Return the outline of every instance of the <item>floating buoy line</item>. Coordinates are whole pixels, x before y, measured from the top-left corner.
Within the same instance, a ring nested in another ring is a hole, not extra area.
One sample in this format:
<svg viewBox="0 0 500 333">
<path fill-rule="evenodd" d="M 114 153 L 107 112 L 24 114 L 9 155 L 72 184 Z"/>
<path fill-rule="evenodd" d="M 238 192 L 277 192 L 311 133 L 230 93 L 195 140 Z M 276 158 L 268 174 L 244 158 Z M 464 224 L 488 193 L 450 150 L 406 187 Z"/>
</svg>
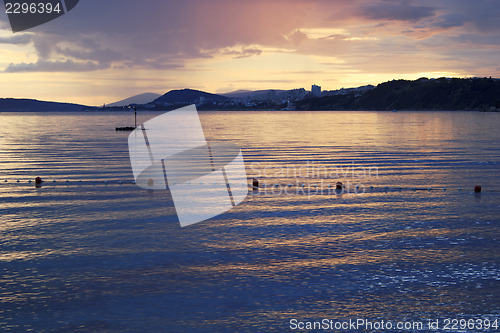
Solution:
<svg viewBox="0 0 500 333">
<path fill-rule="evenodd" d="M 257 189 L 253 188 L 254 194 L 262 193 L 267 194 L 308 194 L 312 195 L 319 194 L 317 195 L 332 194 L 358 194 L 381 193 L 412 192 L 440 192 L 444 193 L 459 192 L 481 194 L 482 192 L 474 189 L 452 188 L 453 189 L 434 187 L 398 187 L 382 186 L 358 187 L 354 187 L 349 189 L 343 188 L 338 188 L 334 185 L 321 188 L 321 187 L 314 185 L 295 186 L 290 184 L 284 185 L 277 184 L 275 185 L 263 185 Z M 489 189 L 485 192 L 498 192 L 494 189 Z"/>
<path fill-rule="evenodd" d="M 385 186 L 381 185 L 375 186 L 365 186 L 361 185 L 351 186 L 346 186 L 339 182 L 333 183 L 326 186 L 319 186 L 316 184 L 298 183 L 294 184 L 261 184 L 258 179 L 253 178 L 246 184 L 239 184 L 242 186 L 248 186 L 250 191 L 254 194 L 259 194 L 290 195 L 295 194 L 316 195 L 332 194 L 330 195 L 349 194 L 358 194 L 379 193 L 400 192 L 404 191 L 411 192 L 469 192 L 478 194 L 483 192 L 482 186 L 477 185 L 472 188 L 453 187 L 455 188 L 415 186 L 413 187 L 391 186 Z M 74 180 L 42 179 L 40 176 L 33 179 L 0 179 L 0 186 L 5 185 L 34 186 L 40 188 L 46 186 L 86 186 L 109 185 L 134 185 L 137 183 L 133 180 Z M 191 181 L 186 183 L 190 184 L 209 185 L 218 186 L 227 184 L 207 183 Z M 497 192 L 493 187 L 484 191 L 487 192 Z M 151 186 L 153 184 L 145 183 Z"/>
<path fill-rule="evenodd" d="M 135 181 L 109 180 L 65 180 L 47 179 L 43 179 L 39 177 L 34 178 L 36 179 L 18 179 L 14 180 L 4 179 L 0 179 L 0 186 L 8 184 L 11 185 L 13 184 L 18 185 L 34 185 L 45 186 L 68 185 L 81 185 L 79 186 L 88 185 L 101 185 L 116 184 L 120 185 L 129 184 L 135 184 Z"/>
</svg>

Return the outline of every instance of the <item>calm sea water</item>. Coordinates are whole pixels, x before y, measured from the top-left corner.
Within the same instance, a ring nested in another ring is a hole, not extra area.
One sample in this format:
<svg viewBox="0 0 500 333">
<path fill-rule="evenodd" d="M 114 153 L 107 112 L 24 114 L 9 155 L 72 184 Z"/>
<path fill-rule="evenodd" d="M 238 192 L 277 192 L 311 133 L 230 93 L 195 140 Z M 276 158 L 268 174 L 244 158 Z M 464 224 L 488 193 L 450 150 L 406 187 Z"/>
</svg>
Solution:
<svg viewBox="0 0 500 333">
<path fill-rule="evenodd" d="M 201 223 L 181 229 L 166 191 L 147 191 L 133 185 L 127 145 L 128 133 L 115 132 L 114 127 L 132 125 L 131 113 L 1 113 L 0 148 L 0 331 L 13 332 L 293 332 L 291 321 L 352 320 L 423 323 L 423 328 L 401 330 L 409 332 L 492 332 L 500 330 L 444 326 L 447 319 L 500 320 L 500 130 L 500 113 L 460 112 L 200 112 L 208 141 L 231 141 L 242 147 L 249 178 L 257 177 L 262 185 L 259 192 L 252 192 L 243 203 L 227 213 Z M 348 190 L 339 194 L 327 186 L 342 181 Z M 46 180 L 40 189 L 28 182 L 38 176 Z M 139 123 L 152 118 L 160 113 L 139 113 Z M 438 331 L 427 328 L 428 320 L 440 320 Z M 474 185 L 482 185 L 482 194 L 472 194 Z M 378 330 L 360 327 L 357 331 L 398 331 L 386 329 Z"/>
</svg>

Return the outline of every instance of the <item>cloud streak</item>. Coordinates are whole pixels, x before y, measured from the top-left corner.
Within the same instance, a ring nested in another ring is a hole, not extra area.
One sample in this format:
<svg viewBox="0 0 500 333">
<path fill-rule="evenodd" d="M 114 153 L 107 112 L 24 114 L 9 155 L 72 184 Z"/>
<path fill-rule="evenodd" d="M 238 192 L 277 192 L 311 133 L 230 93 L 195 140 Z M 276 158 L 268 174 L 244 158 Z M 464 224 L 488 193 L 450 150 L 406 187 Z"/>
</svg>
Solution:
<svg viewBox="0 0 500 333">
<path fill-rule="evenodd" d="M 28 44 L 32 42 L 32 35 L 28 35 L 24 34 L 26 35 L 18 35 L 10 37 L 0 37 L 0 44 L 5 44 L 20 45 L 24 45 Z"/>
<path fill-rule="evenodd" d="M 57 61 L 46 61 L 40 60 L 34 63 L 18 63 L 16 64 L 12 63 L 7 66 L 4 71 L 6 73 L 16 73 L 39 72 L 78 72 L 95 71 L 100 69 L 104 69 L 105 67 L 99 64 L 91 62 L 74 62 L 73 60 Z"/>
</svg>

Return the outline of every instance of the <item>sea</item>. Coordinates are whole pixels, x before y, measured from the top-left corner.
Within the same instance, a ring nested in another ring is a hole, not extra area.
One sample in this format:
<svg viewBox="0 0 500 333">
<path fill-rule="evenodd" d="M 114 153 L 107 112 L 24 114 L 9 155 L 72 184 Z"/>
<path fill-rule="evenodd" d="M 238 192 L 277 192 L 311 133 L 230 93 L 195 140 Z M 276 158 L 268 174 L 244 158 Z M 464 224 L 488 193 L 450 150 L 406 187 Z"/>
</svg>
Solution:
<svg viewBox="0 0 500 333">
<path fill-rule="evenodd" d="M 250 192 L 243 202 L 219 216 L 182 228 L 168 190 L 147 190 L 134 184 L 128 147 L 129 132 L 117 132 L 114 127 L 134 125 L 132 112 L 0 113 L 0 332 L 500 332 L 500 112 L 391 112 L 207 111 L 198 113 L 208 142 L 229 142 L 241 148 Z M 137 112 L 138 124 L 159 116 L 163 112 Z M 36 176 L 44 180 L 40 187 L 35 184 Z M 254 177 L 260 184 L 255 190 L 252 185 Z"/>
</svg>

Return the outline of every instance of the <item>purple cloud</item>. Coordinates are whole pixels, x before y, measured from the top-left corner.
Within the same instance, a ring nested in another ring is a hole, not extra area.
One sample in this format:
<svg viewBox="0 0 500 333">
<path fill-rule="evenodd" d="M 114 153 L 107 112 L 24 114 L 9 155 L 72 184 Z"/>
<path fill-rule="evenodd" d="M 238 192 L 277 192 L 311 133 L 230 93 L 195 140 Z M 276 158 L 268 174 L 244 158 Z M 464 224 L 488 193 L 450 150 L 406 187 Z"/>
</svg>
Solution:
<svg viewBox="0 0 500 333">
<path fill-rule="evenodd" d="M 32 40 L 32 36 L 30 35 L 24 34 L 26 35 L 17 35 L 10 37 L 0 37 L 0 44 L 7 44 L 20 45 L 24 45 L 29 44 Z"/>
<path fill-rule="evenodd" d="M 4 71 L 6 73 L 38 72 L 78 72 L 93 71 L 103 69 L 101 65 L 91 62 L 74 62 L 73 60 L 59 61 L 46 61 L 40 60 L 34 63 L 20 63 L 16 64 L 10 63 Z"/>
<path fill-rule="evenodd" d="M 342 57 L 347 66 L 356 59 L 369 58 L 377 53 L 398 52 L 409 52 L 409 44 L 442 34 L 438 43 L 421 44 L 425 53 L 442 52 L 443 45 L 450 47 L 457 42 L 453 38 L 460 34 L 460 30 L 452 36 L 444 34 L 449 30 L 462 29 L 462 34 L 467 32 L 472 39 L 491 33 L 497 36 L 499 31 L 498 20 L 500 7 L 497 2 L 483 0 L 473 1 L 463 0 L 379 1 L 359 0 L 350 2 L 326 0 L 256 0 L 252 1 L 216 0 L 207 1 L 191 0 L 179 1 L 88 0 L 80 2 L 74 10 L 58 19 L 33 29 L 30 34 L 0 39 L 0 43 L 25 45 L 33 42 L 39 61 L 32 63 L 10 64 L 4 71 L 75 71 L 108 69 L 185 69 L 185 65 L 197 59 L 201 60 L 223 54 L 239 57 L 260 56 L 263 48 L 284 49 L 300 54 Z M 322 29 L 333 32 L 315 40 L 302 32 L 308 29 Z M 405 41 L 396 38 L 404 35 L 409 40 Z M 460 58 L 460 52 L 456 50 L 456 56 Z"/>
<path fill-rule="evenodd" d="M 371 4 L 362 6 L 360 11 L 363 16 L 370 19 L 377 20 L 415 21 L 417 21 L 434 15 L 436 8 L 427 6 L 418 6 L 412 5 L 406 2 L 385 2 L 373 5 Z"/>
</svg>

